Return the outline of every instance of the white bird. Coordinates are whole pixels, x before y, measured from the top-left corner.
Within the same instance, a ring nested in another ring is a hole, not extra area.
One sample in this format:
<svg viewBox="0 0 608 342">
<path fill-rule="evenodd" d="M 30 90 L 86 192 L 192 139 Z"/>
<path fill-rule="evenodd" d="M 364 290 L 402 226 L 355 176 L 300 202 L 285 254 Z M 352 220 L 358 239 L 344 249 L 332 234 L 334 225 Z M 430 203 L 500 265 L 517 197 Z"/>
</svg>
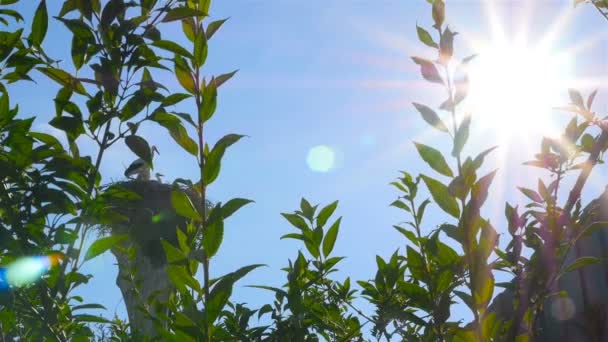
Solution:
<svg viewBox="0 0 608 342">
<path fill-rule="evenodd" d="M 129 167 L 125 170 L 124 175 L 129 178 L 132 178 L 132 176 L 137 175 L 136 180 L 143 180 L 147 181 L 150 180 L 150 174 L 151 166 L 146 161 L 141 158 L 139 158 L 132 163 L 131 163 Z M 155 153 L 160 154 L 155 146 L 151 146 L 151 154 L 153 158 Z"/>
</svg>

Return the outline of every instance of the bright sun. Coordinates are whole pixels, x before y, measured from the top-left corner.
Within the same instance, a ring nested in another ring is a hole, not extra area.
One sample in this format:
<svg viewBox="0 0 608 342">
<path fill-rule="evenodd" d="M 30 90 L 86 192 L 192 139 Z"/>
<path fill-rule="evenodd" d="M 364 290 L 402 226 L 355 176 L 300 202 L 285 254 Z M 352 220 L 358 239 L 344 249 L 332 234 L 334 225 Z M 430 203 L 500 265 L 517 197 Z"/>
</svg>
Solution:
<svg viewBox="0 0 608 342">
<path fill-rule="evenodd" d="M 467 107 L 484 128 L 505 138 L 527 137 L 532 134 L 553 135 L 557 133 L 552 118 L 552 108 L 563 104 L 563 95 L 568 86 L 568 78 L 571 62 L 566 54 L 558 54 L 533 48 L 522 44 L 503 43 L 498 45 L 481 47 L 477 58 L 471 65 L 469 72 L 470 86 Z"/>
</svg>

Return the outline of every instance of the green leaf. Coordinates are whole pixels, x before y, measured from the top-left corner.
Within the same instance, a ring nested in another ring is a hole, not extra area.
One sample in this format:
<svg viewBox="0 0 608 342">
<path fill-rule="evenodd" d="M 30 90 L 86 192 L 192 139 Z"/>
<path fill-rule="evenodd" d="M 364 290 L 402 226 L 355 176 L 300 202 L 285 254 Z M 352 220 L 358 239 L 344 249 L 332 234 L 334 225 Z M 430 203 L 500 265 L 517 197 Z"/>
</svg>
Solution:
<svg viewBox="0 0 608 342">
<path fill-rule="evenodd" d="M 72 307 L 72 311 L 80 310 L 85 309 L 96 309 L 107 310 L 103 305 L 99 304 L 92 303 L 90 304 L 77 305 Z"/>
<path fill-rule="evenodd" d="M 420 66 L 421 73 L 424 79 L 430 82 L 434 83 L 443 84 L 443 81 L 434 63 L 428 60 L 418 57 L 412 57 L 413 61 Z"/>
<path fill-rule="evenodd" d="M 232 134 L 228 134 L 223 137 L 215 144 L 210 153 L 206 156 L 204 168 L 203 173 L 203 181 L 205 185 L 209 185 L 216 179 L 219 174 L 221 166 L 221 160 L 227 148 L 241 139 L 245 135 Z"/>
<path fill-rule="evenodd" d="M 77 322 L 97 323 L 106 324 L 111 324 L 112 322 L 105 318 L 104 317 L 87 314 L 78 314 L 80 315 L 75 315 L 73 316 L 73 320 Z"/>
<path fill-rule="evenodd" d="M 389 205 L 400 209 L 401 209 L 408 212 L 412 212 L 408 205 L 403 202 L 399 200 L 395 200 Z"/>
<path fill-rule="evenodd" d="M 292 233 L 288 233 L 290 234 L 286 234 L 280 237 L 281 241 L 283 239 L 295 239 L 303 241 L 306 241 L 306 239 L 302 234 Z"/>
<path fill-rule="evenodd" d="M 135 135 L 130 135 L 125 138 L 125 142 L 132 152 L 133 152 L 140 158 L 147 162 L 151 166 L 153 166 L 151 149 L 147 141 L 143 138 L 139 136 Z"/>
<path fill-rule="evenodd" d="M 199 213 L 196 209 L 190 198 L 184 191 L 180 190 L 173 190 L 171 196 L 171 202 L 173 207 L 179 215 L 192 219 L 192 220 L 201 221 L 201 217 Z"/>
<path fill-rule="evenodd" d="M 75 19 L 66 19 L 58 17 L 54 17 L 58 20 L 64 23 L 65 26 L 76 36 L 83 40 L 88 41 L 96 41 L 93 33 L 87 24 L 83 20 Z"/>
<path fill-rule="evenodd" d="M 420 155 L 424 161 L 436 171 L 445 176 L 449 177 L 453 177 L 453 173 L 442 154 L 437 150 L 429 146 L 422 144 L 414 142 L 415 145 Z"/>
<path fill-rule="evenodd" d="M 415 245 L 418 245 L 419 241 L 419 240 L 414 232 L 410 231 L 398 226 L 394 225 L 393 227 L 403 235 L 410 241 Z"/>
<path fill-rule="evenodd" d="M 224 18 L 226 19 L 217 20 L 209 23 L 207 27 L 206 32 L 207 40 L 211 39 L 211 38 L 217 31 L 229 18 Z"/>
<path fill-rule="evenodd" d="M 460 211 L 458 204 L 454 197 L 449 195 L 448 189 L 445 185 L 438 181 L 432 178 L 425 175 L 421 175 L 422 178 L 430 192 L 434 200 L 442 210 L 454 217 L 459 219 Z"/>
<path fill-rule="evenodd" d="M 213 257 L 219 249 L 223 240 L 224 230 L 224 225 L 223 220 L 215 220 L 214 222 L 206 227 L 203 235 L 203 246 L 205 250 L 206 254 L 209 258 Z"/>
<path fill-rule="evenodd" d="M 242 207 L 250 203 L 255 202 L 253 201 L 248 199 L 240 198 L 234 198 L 232 199 L 231 199 L 222 206 L 222 217 L 225 219 L 232 215 L 234 213 Z"/>
<path fill-rule="evenodd" d="M 317 226 L 323 227 L 326 223 L 329 218 L 333 213 L 337 207 L 339 201 L 335 201 L 323 208 L 319 213 L 316 219 L 317 221 Z"/>
<path fill-rule="evenodd" d="M 87 42 L 81 39 L 76 36 L 73 36 L 72 41 L 71 49 L 71 53 L 72 61 L 77 71 L 81 68 L 85 61 L 85 57 L 87 50 L 88 45 Z"/>
<path fill-rule="evenodd" d="M 162 106 L 169 106 L 174 105 L 188 98 L 192 97 L 192 95 L 183 93 L 174 93 L 164 98 L 161 102 Z"/>
<path fill-rule="evenodd" d="M 105 5 L 100 18 L 100 23 L 103 28 L 107 28 L 117 17 L 120 13 L 124 13 L 125 9 L 125 5 L 124 0 L 114 0 L 109 2 Z"/>
<path fill-rule="evenodd" d="M 466 115 L 459 127 L 454 138 L 454 144 L 452 154 L 452 156 L 457 157 L 461 153 L 464 146 L 468 140 L 471 120 L 471 115 Z"/>
<path fill-rule="evenodd" d="M 563 273 L 568 273 L 583 267 L 603 262 L 600 258 L 588 256 L 584 256 L 586 257 L 580 257 L 565 268 Z"/>
<path fill-rule="evenodd" d="M 216 109 L 217 103 L 217 87 L 213 79 L 205 88 L 203 94 L 203 104 L 199 111 L 199 122 L 205 122 L 210 119 L 213 115 Z"/>
<path fill-rule="evenodd" d="M 281 213 L 281 214 L 285 219 L 289 221 L 290 224 L 299 229 L 305 231 L 310 229 L 306 223 L 303 218 L 295 214 L 285 213 Z"/>
<path fill-rule="evenodd" d="M 113 247 L 118 243 L 128 238 L 127 233 L 122 235 L 116 235 L 103 238 L 99 239 L 92 243 L 87 252 L 84 259 L 86 261 L 92 259 L 97 256 L 103 253 L 109 249 Z"/>
<path fill-rule="evenodd" d="M 61 85 L 74 91 L 82 95 L 87 95 L 87 93 L 83 86 L 81 82 L 77 80 L 65 71 L 57 68 L 45 67 L 38 67 L 37 69 L 50 78 Z"/>
<path fill-rule="evenodd" d="M 48 16 L 46 4 L 46 0 L 41 0 L 36 10 L 32 23 L 31 32 L 29 38 L 34 46 L 40 46 L 46 35 L 47 30 L 48 26 Z"/>
<path fill-rule="evenodd" d="M 491 299 L 494 291 L 495 285 L 494 287 L 495 280 L 493 275 L 491 271 L 478 268 L 475 274 L 475 291 L 474 295 L 475 301 L 478 307 L 475 309 L 478 309 L 487 305 Z M 483 263 L 479 259 L 478 262 Z"/>
<path fill-rule="evenodd" d="M 143 93 L 138 91 L 131 96 L 122 109 L 120 116 L 121 121 L 126 121 L 132 118 L 138 114 L 142 111 L 150 104 L 151 98 Z"/>
<path fill-rule="evenodd" d="M 60 116 L 52 119 L 49 123 L 52 126 L 58 129 L 65 131 L 67 135 L 70 140 L 74 140 L 81 135 L 85 133 L 83 122 L 80 118 L 65 116 Z"/>
<path fill-rule="evenodd" d="M 193 95 L 196 91 L 195 82 L 193 74 L 184 58 L 176 54 L 174 58 L 174 71 L 177 79 L 180 84 L 186 90 Z"/>
<path fill-rule="evenodd" d="M 198 10 L 186 7 L 178 7 L 172 9 L 168 11 L 166 15 L 161 22 L 169 22 L 183 19 L 191 17 L 202 17 L 207 16 L 207 13 L 202 12 Z"/>
<path fill-rule="evenodd" d="M 188 135 L 187 131 L 178 118 L 174 116 L 163 111 L 156 111 L 152 116 L 152 120 L 157 122 L 164 127 L 169 131 L 171 137 L 186 151 L 194 156 L 198 156 L 198 146 L 194 140 Z"/>
<path fill-rule="evenodd" d="M 199 32 L 196 37 L 194 43 L 194 56 L 193 61 L 194 65 L 199 66 L 203 66 L 206 60 L 208 52 L 208 47 L 207 40 L 206 36 L 204 32 Z"/>
<path fill-rule="evenodd" d="M 431 35 L 423 28 L 417 25 L 416 27 L 419 40 L 426 45 L 430 47 L 437 48 L 439 48 L 438 47 L 437 43 L 435 43 Z"/>
<path fill-rule="evenodd" d="M 162 238 L 161 243 L 163 247 L 167 260 L 168 264 L 177 264 L 182 263 L 187 260 L 187 256 L 179 249 L 174 246 Z"/>
<path fill-rule="evenodd" d="M 339 228 L 341 221 L 341 217 L 336 220 L 328 230 L 323 240 L 322 251 L 323 251 L 323 255 L 326 257 L 330 254 L 333 249 L 339 232 Z"/>
<path fill-rule="evenodd" d="M 172 41 L 166 40 L 158 40 L 153 42 L 151 45 L 160 48 L 188 58 L 193 58 L 193 55 L 187 50 L 178 44 Z"/>
<path fill-rule="evenodd" d="M 197 280 L 187 272 L 186 267 L 181 265 L 169 265 L 166 270 L 168 276 L 171 281 L 181 293 L 186 294 L 189 292 L 186 286 L 188 286 L 197 292 L 201 292 L 200 286 Z"/>
<path fill-rule="evenodd" d="M 413 306 L 424 310 L 428 310 L 432 308 L 430 299 L 427 290 L 416 284 L 412 282 L 399 282 L 399 290 L 402 291 L 405 296 L 412 301 L 411 304 Z"/>
<path fill-rule="evenodd" d="M 228 301 L 232 292 L 234 284 L 254 269 L 265 265 L 257 264 L 243 267 L 220 278 L 215 284 L 211 290 L 208 303 L 206 303 L 205 313 L 209 323 L 213 323 L 217 318 Z"/>
<path fill-rule="evenodd" d="M 436 112 L 427 106 L 417 103 L 412 103 L 415 107 L 420 113 L 425 121 L 432 126 L 439 130 L 447 133 L 448 129 L 436 113 Z"/>
</svg>

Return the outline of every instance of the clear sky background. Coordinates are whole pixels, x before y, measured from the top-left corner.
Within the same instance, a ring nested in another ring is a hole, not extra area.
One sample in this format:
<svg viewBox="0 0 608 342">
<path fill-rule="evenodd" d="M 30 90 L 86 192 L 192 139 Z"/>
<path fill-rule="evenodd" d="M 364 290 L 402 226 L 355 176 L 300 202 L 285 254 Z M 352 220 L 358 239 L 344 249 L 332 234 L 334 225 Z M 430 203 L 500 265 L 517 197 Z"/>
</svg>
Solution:
<svg viewBox="0 0 608 342">
<path fill-rule="evenodd" d="M 220 275 L 247 264 L 263 263 L 269 266 L 253 272 L 238 284 L 233 299 L 256 307 L 273 299 L 268 292 L 243 287 L 249 284 L 283 285 L 286 277 L 280 268 L 297 255 L 298 242 L 278 238 L 292 230 L 279 213 L 297 210 L 301 196 L 324 205 L 336 199 L 341 200 L 336 214 L 344 217 L 334 254 L 346 256 L 336 277 L 363 280 L 375 277 L 375 255 L 388 256 L 406 242 L 391 226 L 407 219 L 400 210 L 388 206 L 398 195 L 388 184 L 403 170 L 433 174 L 417 155 L 412 140 L 440 147 L 449 154 L 447 139 L 429 129 L 411 105 L 413 101 L 439 106 L 444 93 L 423 83 L 409 55 L 436 57 L 416 38 L 416 23 L 431 28 L 430 7 L 425 0 L 365 0 L 305 1 L 285 0 L 235 0 L 214 2 L 211 13 L 212 19 L 231 18 L 212 39 L 206 73 L 212 75 L 240 69 L 238 75 L 220 89 L 217 112 L 207 128 L 207 139 L 213 142 L 228 132 L 249 135 L 227 152 L 219 179 L 208 189 L 211 200 L 224 201 L 237 196 L 257 201 L 228 219 L 222 248 L 212 263 L 212 274 Z M 596 110 L 606 113 L 607 87 L 601 87 L 608 74 L 608 47 L 605 34 L 608 23 L 590 7 L 572 8 L 571 1 L 545 0 L 497 1 L 447 0 L 449 26 L 462 34 L 456 38 L 456 53 L 462 57 L 474 54 L 470 41 L 488 42 L 495 39 L 491 27 L 498 22 L 508 40 L 523 30 L 530 46 L 535 46 L 550 32 L 556 33 L 551 47 L 557 51 L 573 50 L 566 73 L 584 93 L 600 86 Z M 501 168 L 484 213 L 491 218 L 499 233 L 505 233 L 504 202 L 524 204 L 526 199 L 514 190 L 516 185 L 535 187 L 538 171 L 521 164 L 537 152 L 541 137 L 539 131 L 507 132 L 508 139 L 497 140 L 498 130 L 478 124 L 477 117 L 492 117 L 487 113 L 474 113 L 472 137 L 464 152 L 471 155 L 499 143 L 499 149 L 488 161 L 485 171 Z M 77 291 L 89 301 L 103 303 L 108 309 L 104 316 L 126 316 L 119 289 L 115 285 L 117 270 L 113 256 L 109 252 L 88 263 L 84 270 L 95 277 Z M 20 116 L 36 116 L 35 129 L 61 135 L 46 124 L 54 114 L 53 98 L 60 87 L 36 74 L 37 84 L 21 83 L 10 88 L 12 99 L 20 105 Z M 168 182 L 178 177 L 196 179 L 196 162 L 176 146 L 165 131 L 150 124 L 138 132 L 159 147 L 160 153 L 154 164 Z M 61 67 L 72 70 L 69 54 L 71 34 L 53 18 L 44 45 L 50 56 L 63 60 Z M 125 167 L 136 157 L 122 144 L 113 147 L 102 165 L 103 183 L 121 179 Z M 319 144 L 330 146 L 337 155 L 337 164 L 328 172 L 313 172 L 306 163 L 308 151 Z M 605 165 L 598 169 L 584 196 L 590 199 L 602 192 L 608 174 Z M 447 218 L 435 207 L 429 209 L 425 226 L 430 230 Z M 176 81 L 164 72 L 154 78 L 174 91 L 181 91 Z M 163 37 L 186 42 L 176 26 L 166 26 Z M 18 6 L 30 21 L 37 1 L 27 0 Z M 554 111 L 551 119 L 563 125 L 570 116 Z M 48 1 L 50 15 L 57 15 L 61 1 Z M 556 106 L 568 103 L 566 86 L 561 91 Z M 82 154 L 91 153 L 92 143 L 82 140 Z M 178 106 L 179 111 L 194 112 L 193 103 Z M 494 8 L 495 20 L 488 16 L 488 7 Z M 457 311 L 454 315 L 468 318 L 468 313 Z"/>
</svg>

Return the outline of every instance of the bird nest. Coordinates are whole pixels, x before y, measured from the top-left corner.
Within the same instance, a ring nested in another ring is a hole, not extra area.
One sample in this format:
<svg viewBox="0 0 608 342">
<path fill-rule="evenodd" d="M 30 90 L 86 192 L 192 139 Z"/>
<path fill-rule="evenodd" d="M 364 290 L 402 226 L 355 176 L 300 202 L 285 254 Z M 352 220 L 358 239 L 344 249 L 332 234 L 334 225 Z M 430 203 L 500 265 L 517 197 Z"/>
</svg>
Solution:
<svg viewBox="0 0 608 342">
<path fill-rule="evenodd" d="M 131 180 L 114 183 L 106 187 L 102 195 L 103 209 L 99 210 L 96 217 L 100 231 L 105 235 L 118 235 L 127 234 L 130 238 L 128 242 L 134 242 L 136 247 L 156 265 L 165 263 L 165 254 L 160 241 L 163 239 L 172 244 L 177 246 L 177 235 L 176 228 L 186 232 L 186 220 L 174 210 L 171 200 L 172 191 L 178 189 L 185 192 L 190 198 L 192 202 L 200 205 L 200 195 L 194 190 L 151 180 Z"/>
</svg>

